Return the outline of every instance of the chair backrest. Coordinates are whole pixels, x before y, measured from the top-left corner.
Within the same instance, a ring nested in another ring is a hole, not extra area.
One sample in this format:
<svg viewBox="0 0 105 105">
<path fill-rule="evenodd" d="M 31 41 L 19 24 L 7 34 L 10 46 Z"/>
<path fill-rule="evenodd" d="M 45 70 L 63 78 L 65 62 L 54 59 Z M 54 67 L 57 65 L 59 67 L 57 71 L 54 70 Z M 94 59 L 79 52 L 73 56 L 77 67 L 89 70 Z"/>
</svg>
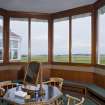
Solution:
<svg viewBox="0 0 105 105">
<path fill-rule="evenodd" d="M 40 68 L 40 63 L 38 62 L 29 62 L 31 63 L 27 64 L 26 69 L 26 71 L 24 79 L 24 84 L 36 84 L 38 76 L 38 75 Z"/>
<path fill-rule="evenodd" d="M 11 88 L 16 87 L 16 84 L 14 83 L 11 82 L 13 81 L 2 81 L 4 82 L 0 82 L 0 96 L 3 96 L 7 90 Z"/>
<path fill-rule="evenodd" d="M 0 82 L 0 87 L 2 87 L 6 85 L 8 85 L 12 83 L 11 81 L 2 81 L 4 82 Z"/>
<path fill-rule="evenodd" d="M 68 95 L 66 95 L 67 99 L 67 105 L 72 105 L 70 104 L 77 105 L 83 105 L 85 99 L 84 98 L 83 96 L 81 100 L 78 98 Z"/>
<path fill-rule="evenodd" d="M 0 88 L 3 88 L 7 90 L 9 88 L 15 87 L 17 85 L 14 83 L 11 82 L 13 81 L 2 81 L 4 82 L 0 82 Z"/>
<path fill-rule="evenodd" d="M 56 77 L 52 77 L 49 79 L 51 83 L 52 81 L 54 86 L 58 86 L 59 89 L 62 90 L 62 87 L 64 79 L 62 78 Z"/>
</svg>

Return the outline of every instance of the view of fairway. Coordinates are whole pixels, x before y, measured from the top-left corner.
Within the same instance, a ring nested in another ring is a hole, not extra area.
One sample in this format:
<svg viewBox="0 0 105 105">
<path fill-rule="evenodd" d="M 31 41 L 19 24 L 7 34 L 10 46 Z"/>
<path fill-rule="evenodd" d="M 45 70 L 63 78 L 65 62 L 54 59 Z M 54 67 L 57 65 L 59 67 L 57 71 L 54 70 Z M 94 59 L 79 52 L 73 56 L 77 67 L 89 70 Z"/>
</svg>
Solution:
<svg viewBox="0 0 105 105">
<path fill-rule="evenodd" d="M 71 59 L 72 59 L 72 63 L 89 63 L 87 64 L 91 63 L 91 57 L 87 55 L 73 55 Z M 55 57 L 54 55 L 53 61 L 58 62 L 69 62 L 69 57 L 66 55 L 56 55 Z M 48 61 L 48 56 L 46 55 L 35 55 L 37 56 L 33 56 L 31 57 L 32 61 L 46 62 Z M 105 55 L 102 55 L 100 58 L 100 64 L 105 64 Z M 21 57 L 21 61 L 23 62 L 27 61 L 27 57 L 25 56 L 23 57 Z"/>
</svg>

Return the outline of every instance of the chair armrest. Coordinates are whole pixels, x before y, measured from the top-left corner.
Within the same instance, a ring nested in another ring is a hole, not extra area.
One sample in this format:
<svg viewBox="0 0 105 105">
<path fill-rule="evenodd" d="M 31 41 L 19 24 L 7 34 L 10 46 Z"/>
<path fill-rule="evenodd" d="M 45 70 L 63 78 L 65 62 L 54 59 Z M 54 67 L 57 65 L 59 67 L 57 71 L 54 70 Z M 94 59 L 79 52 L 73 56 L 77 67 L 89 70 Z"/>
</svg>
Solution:
<svg viewBox="0 0 105 105">
<path fill-rule="evenodd" d="M 66 97 L 69 99 L 73 99 L 79 101 L 81 100 L 77 98 L 69 95 L 67 93 Z"/>
</svg>

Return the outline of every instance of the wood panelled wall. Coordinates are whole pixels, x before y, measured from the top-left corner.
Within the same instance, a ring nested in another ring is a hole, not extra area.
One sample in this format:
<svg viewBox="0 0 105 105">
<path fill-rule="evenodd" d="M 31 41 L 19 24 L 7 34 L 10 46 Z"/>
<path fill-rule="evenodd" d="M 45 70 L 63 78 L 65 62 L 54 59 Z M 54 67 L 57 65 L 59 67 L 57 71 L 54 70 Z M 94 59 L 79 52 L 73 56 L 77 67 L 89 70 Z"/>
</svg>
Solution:
<svg viewBox="0 0 105 105">
<path fill-rule="evenodd" d="M 0 81 L 9 80 L 23 80 L 24 78 L 26 68 L 26 64 L 25 63 L 21 64 L 12 63 L 10 64 L 1 65 L 0 68 Z M 45 66 L 43 66 L 43 72 L 44 70 L 43 75 L 43 79 L 45 80 L 49 78 L 50 76 L 50 70 Z"/>
<path fill-rule="evenodd" d="M 50 76 L 53 77 L 60 77 L 66 79 L 64 80 L 69 80 L 74 81 L 86 83 L 92 83 L 104 88 L 105 88 L 105 72 L 102 71 L 105 71 L 105 69 L 101 69 L 101 71 L 99 68 L 93 67 L 77 67 L 75 68 L 74 66 L 74 70 L 71 66 L 70 66 L 68 71 L 65 66 L 65 70 L 63 67 L 63 69 L 58 67 L 56 68 L 54 68 L 50 69 Z M 97 68 L 98 72 L 97 74 L 96 70 Z"/>
<path fill-rule="evenodd" d="M 96 73 L 94 73 L 94 83 L 99 86 L 105 88 L 105 75 L 101 75 Z"/>
<path fill-rule="evenodd" d="M 53 69 L 55 70 L 51 70 L 51 77 L 60 77 L 65 79 L 66 80 L 76 81 L 80 82 L 89 83 L 94 83 L 94 73 L 90 72 L 77 71 L 67 70 L 57 70 Z"/>
<path fill-rule="evenodd" d="M 101 75 L 104 74 L 105 73 L 99 69 L 100 68 L 90 67 L 86 67 L 78 66 L 80 67 L 70 66 L 64 66 L 64 67 L 61 65 L 53 67 L 55 66 L 53 65 L 45 64 L 43 68 L 43 78 L 44 80 L 48 80 L 51 77 L 60 77 L 65 79 L 66 80 L 76 81 L 86 83 L 93 83 L 102 87 L 105 88 L 105 75 Z M 7 65 L 4 65 L 0 66 L 0 81 L 7 80 L 23 80 L 25 71 L 25 66 L 27 65 L 23 64 L 11 64 Z M 99 72 L 101 71 L 101 73 L 102 74 L 98 73 L 95 72 L 96 68 Z M 104 70 L 103 68 L 102 70 Z"/>
</svg>

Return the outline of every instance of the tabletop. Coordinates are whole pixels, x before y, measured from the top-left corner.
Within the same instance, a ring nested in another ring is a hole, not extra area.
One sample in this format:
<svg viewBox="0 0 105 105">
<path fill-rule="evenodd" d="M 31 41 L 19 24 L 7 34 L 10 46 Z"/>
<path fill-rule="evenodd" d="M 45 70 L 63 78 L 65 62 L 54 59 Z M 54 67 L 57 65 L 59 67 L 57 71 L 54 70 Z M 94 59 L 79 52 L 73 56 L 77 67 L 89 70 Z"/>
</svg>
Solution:
<svg viewBox="0 0 105 105">
<path fill-rule="evenodd" d="M 48 85 L 43 85 L 43 89 L 45 90 L 45 95 L 41 96 L 39 96 L 36 92 L 34 96 L 35 97 L 33 97 L 29 99 L 22 98 L 15 95 L 16 90 L 17 92 L 16 87 L 9 89 L 8 90 L 4 96 L 3 98 L 8 101 L 12 103 L 15 103 L 17 105 L 25 105 L 27 103 L 32 103 L 33 102 L 38 104 L 38 103 L 42 102 L 46 104 L 47 105 L 52 102 L 56 100 L 62 96 L 62 92 L 56 87 Z M 21 90 L 22 89 L 20 85 L 19 90 Z"/>
</svg>

